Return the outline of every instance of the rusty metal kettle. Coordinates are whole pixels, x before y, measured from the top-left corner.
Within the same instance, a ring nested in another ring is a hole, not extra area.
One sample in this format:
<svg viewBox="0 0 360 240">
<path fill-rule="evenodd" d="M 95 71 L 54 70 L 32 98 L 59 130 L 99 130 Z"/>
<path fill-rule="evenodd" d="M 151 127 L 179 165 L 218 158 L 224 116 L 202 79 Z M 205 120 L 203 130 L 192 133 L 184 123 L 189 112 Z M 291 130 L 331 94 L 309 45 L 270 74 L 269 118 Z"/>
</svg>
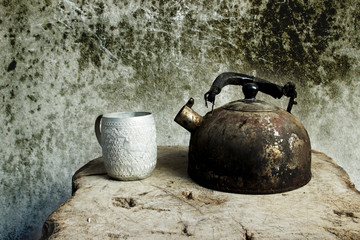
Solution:
<svg viewBox="0 0 360 240">
<path fill-rule="evenodd" d="M 191 98 L 181 109 L 174 120 L 186 129 L 191 132 L 188 160 L 188 173 L 193 180 L 203 186 L 213 189 L 228 192 L 254 194 L 264 194 L 284 192 L 298 188 L 308 183 L 311 178 L 311 148 L 310 141 L 307 131 L 296 117 L 290 113 L 297 94 L 294 84 L 289 82 L 282 87 L 265 80 L 238 73 L 227 72 L 217 76 L 210 89 L 204 96 L 206 105 L 208 101 L 214 105 L 216 95 L 220 93 L 222 88 L 227 85 L 239 85 L 243 86 L 244 99 L 231 102 L 209 112 L 203 117 L 198 114 L 191 108 L 195 101 Z M 268 94 L 275 98 L 285 96 L 290 98 L 287 111 L 272 104 L 261 101 L 255 98 L 258 91 Z"/>
</svg>

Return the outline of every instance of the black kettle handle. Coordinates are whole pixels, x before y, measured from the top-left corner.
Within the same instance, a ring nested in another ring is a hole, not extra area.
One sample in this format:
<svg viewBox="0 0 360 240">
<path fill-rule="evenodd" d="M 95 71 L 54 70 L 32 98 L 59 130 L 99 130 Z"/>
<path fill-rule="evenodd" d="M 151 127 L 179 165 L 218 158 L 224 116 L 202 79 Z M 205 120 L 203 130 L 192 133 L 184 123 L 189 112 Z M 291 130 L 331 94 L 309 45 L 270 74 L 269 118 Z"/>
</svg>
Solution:
<svg viewBox="0 0 360 240">
<path fill-rule="evenodd" d="M 227 85 L 239 85 L 243 86 L 249 83 L 254 83 L 258 86 L 258 90 L 275 98 L 280 98 L 285 95 L 285 96 L 290 97 L 289 103 L 287 109 L 288 112 L 291 112 L 292 105 L 297 104 L 295 100 L 297 96 L 296 87 L 294 83 L 290 82 L 286 83 L 283 87 L 278 85 L 262 79 L 255 77 L 233 72 L 226 72 L 219 75 L 214 81 L 209 91 L 204 95 L 206 107 L 209 100 L 214 106 L 216 95 L 220 93 L 222 88 Z"/>
</svg>

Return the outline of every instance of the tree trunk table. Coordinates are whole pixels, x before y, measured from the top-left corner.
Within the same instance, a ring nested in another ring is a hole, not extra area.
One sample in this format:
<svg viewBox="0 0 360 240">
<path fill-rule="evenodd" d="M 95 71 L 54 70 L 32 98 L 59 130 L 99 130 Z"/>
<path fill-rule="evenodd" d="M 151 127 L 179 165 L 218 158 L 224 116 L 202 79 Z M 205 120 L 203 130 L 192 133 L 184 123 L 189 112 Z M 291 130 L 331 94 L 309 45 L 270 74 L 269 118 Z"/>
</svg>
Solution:
<svg viewBox="0 0 360 240">
<path fill-rule="evenodd" d="M 187 174 L 187 147 L 159 147 L 157 167 L 149 178 L 139 181 L 121 181 L 110 179 L 107 175 L 101 158 L 94 159 L 77 171 L 73 177 L 73 196 L 49 216 L 43 227 L 43 239 L 185 239 L 360 239 L 360 194 L 350 181 L 347 173 L 330 158 L 323 153 L 312 151 L 312 180 L 306 185 L 298 189 L 283 193 L 267 195 L 250 195 L 226 193 L 203 188 L 192 181 Z"/>
</svg>

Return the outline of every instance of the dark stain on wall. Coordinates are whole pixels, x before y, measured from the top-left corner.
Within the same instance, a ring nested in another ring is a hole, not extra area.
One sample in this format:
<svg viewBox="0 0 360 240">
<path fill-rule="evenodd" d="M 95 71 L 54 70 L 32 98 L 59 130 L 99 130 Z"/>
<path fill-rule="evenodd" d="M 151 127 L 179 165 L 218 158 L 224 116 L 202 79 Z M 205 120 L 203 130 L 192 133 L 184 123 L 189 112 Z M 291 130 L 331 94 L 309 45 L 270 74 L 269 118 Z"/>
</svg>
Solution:
<svg viewBox="0 0 360 240">
<path fill-rule="evenodd" d="M 79 43 L 81 43 L 80 49 L 80 53 L 79 66 L 80 70 L 86 69 L 89 65 L 89 62 L 91 62 L 97 67 L 101 67 L 101 60 L 103 53 L 99 48 L 98 46 L 96 37 L 88 34 L 89 33 L 83 32 L 77 41 Z"/>
<path fill-rule="evenodd" d="M 271 0 L 267 2 L 265 7 L 257 4 L 249 11 L 250 15 L 259 16 L 258 24 L 259 28 L 253 28 L 244 34 L 249 38 L 256 38 L 256 44 L 242 44 L 242 48 L 247 52 L 246 59 L 251 65 L 268 74 L 279 76 L 286 76 L 303 81 L 311 81 L 315 83 L 323 83 L 330 82 L 337 78 L 346 76 L 350 71 L 352 59 L 345 55 L 335 51 L 342 47 L 340 42 L 337 46 L 334 42 L 341 40 L 341 35 L 345 30 L 345 26 L 341 25 L 337 19 L 343 17 L 345 8 L 344 3 L 329 0 L 320 2 L 304 0 L 294 1 L 277 1 Z M 319 67 L 322 67 L 326 74 L 326 78 L 322 77 L 319 72 Z M 323 58 L 326 54 L 327 60 Z"/>
<path fill-rule="evenodd" d="M 178 52 L 184 57 L 200 61 L 201 55 L 218 63 L 242 61 L 242 66 L 234 64 L 233 68 L 247 70 L 256 69 L 260 75 L 286 77 L 299 80 L 301 82 L 310 81 L 317 84 L 331 82 L 335 79 L 346 76 L 350 71 L 354 60 L 339 50 L 345 42 L 356 47 L 360 43 L 354 39 L 345 39 L 342 34 L 347 28 L 340 20 L 345 17 L 347 7 L 349 3 L 328 0 L 322 2 L 306 0 L 286 1 L 271 0 L 267 1 L 251 1 L 252 7 L 247 12 L 247 16 L 242 15 L 239 4 L 222 2 L 218 5 L 211 1 L 204 3 L 205 8 L 221 17 L 209 17 L 206 21 L 199 20 L 198 13 L 182 3 L 171 5 L 161 2 L 146 3 L 148 9 L 153 9 L 155 20 L 146 19 L 146 12 L 141 8 L 137 9 L 131 16 L 126 16 L 115 26 L 110 26 L 102 15 L 105 7 L 100 1 L 97 8 L 98 20 L 96 24 L 90 25 L 91 33 L 83 31 L 78 37 L 77 41 L 80 45 L 81 57 L 78 62 L 81 69 L 85 69 L 90 61 L 96 67 L 102 67 L 102 60 L 107 49 L 113 54 L 113 62 L 120 61 L 124 64 L 133 67 L 141 77 L 148 76 L 150 71 L 156 72 L 161 69 L 162 61 L 161 56 Z M 180 23 L 176 15 L 183 10 L 183 18 Z M 157 69 L 145 69 L 156 65 Z M 358 15 L 353 18 L 359 22 Z M 140 19 L 145 22 L 139 24 Z"/>
<path fill-rule="evenodd" d="M 7 70 L 9 72 L 15 69 L 17 64 L 16 60 L 15 60 L 11 61 L 11 62 L 8 67 Z"/>
<path fill-rule="evenodd" d="M 12 111 L 12 108 L 10 104 L 7 104 L 5 108 L 5 114 L 8 119 L 7 124 L 6 122 L 6 126 L 8 123 L 12 123 L 15 119 L 14 115 Z"/>
</svg>

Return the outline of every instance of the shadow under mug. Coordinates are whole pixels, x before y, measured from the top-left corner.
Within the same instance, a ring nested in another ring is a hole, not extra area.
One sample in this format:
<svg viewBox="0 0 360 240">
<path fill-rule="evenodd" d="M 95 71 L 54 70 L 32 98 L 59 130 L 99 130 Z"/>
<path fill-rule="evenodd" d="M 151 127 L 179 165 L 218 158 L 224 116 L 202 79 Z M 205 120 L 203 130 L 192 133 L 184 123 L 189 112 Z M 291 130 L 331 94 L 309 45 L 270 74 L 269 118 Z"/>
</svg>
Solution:
<svg viewBox="0 0 360 240">
<path fill-rule="evenodd" d="M 121 180 L 139 180 L 150 176 L 156 165 L 157 159 L 156 130 L 154 118 L 150 112 L 117 112 L 100 115 L 97 118 L 95 122 L 95 133 L 99 143 L 102 148 L 102 152 L 105 168 L 110 177 Z"/>
</svg>

